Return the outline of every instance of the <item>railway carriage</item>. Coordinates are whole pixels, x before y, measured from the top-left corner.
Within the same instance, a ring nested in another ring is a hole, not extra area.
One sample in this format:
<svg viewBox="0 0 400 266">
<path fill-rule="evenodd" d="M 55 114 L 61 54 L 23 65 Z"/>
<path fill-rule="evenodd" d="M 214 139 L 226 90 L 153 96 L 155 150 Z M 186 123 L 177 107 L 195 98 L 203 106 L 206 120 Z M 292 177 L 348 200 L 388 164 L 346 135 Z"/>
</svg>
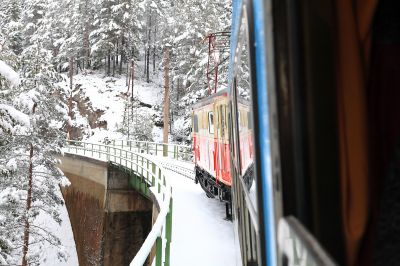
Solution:
<svg viewBox="0 0 400 266">
<path fill-rule="evenodd" d="M 400 89 L 400 17 L 398 13 L 400 2 L 393 0 L 317 0 L 233 0 L 229 71 L 227 91 L 214 94 L 194 108 L 192 121 L 202 119 L 202 130 L 194 128 L 194 143 L 197 177 L 210 196 L 219 195 L 221 199 L 232 202 L 232 216 L 235 228 L 238 251 L 237 265 L 253 266 L 258 265 L 397 265 L 400 260 L 400 231 L 398 226 L 400 185 Z M 224 104 L 224 135 L 216 125 L 222 120 L 213 102 L 222 95 Z M 224 183 L 222 171 L 229 171 L 229 182 Z M 220 183 L 225 189 L 225 197 L 221 196 Z M 206 128 L 211 121 L 214 129 Z"/>
<path fill-rule="evenodd" d="M 232 181 L 232 206 L 239 250 L 238 265 L 397 265 L 400 260 L 400 231 L 398 226 L 400 185 L 400 89 L 399 67 L 400 57 L 400 2 L 393 0 L 317 0 L 233 0 L 230 70 L 228 81 L 230 114 L 229 125 L 230 162 Z M 241 100 L 249 95 L 252 132 L 254 191 L 246 185 L 246 175 L 242 168 L 242 142 L 246 139 L 239 129 L 243 115 L 240 111 Z"/>
<path fill-rule="evenodd" d="M 231 205 L 231 190 L 232 180 L 231 178 L 229 137 L 228 122 L 230 116 L 227 90 L 222 90 L 203 99 L 193 106 L 192 117 L 193 147 L 196 177 L 195 175 L 195 181 L 199 183 L 208 197 L 215 197 L 227 203 L 227 219 L 231 214 L 230 203 Z M 249 112 L 249 102 L 242 101 L 238 111 L 241 115 L 239 126 L 243 136 L 243 140 L 239 149 L 243 157 L 241 164 L 242 170 L 245 171 L 252 165 L 253 151 L 252 143 L 251 124 L 248 119 L 250 117 Z M 252 175 L 249 169 L 248 174 L 247 186 L 251 186 L 252 182 Z"/>
</svg>

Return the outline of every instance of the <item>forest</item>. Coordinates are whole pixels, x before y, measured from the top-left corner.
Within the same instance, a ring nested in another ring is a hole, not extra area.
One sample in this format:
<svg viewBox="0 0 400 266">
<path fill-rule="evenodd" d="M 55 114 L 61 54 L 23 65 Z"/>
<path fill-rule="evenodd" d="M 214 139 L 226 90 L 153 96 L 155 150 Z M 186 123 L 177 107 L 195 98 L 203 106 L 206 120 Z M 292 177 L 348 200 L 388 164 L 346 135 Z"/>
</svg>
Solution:
<svg viewBox="0 0 400 266">
<path fill-rule="evenodd" d="M 64 204 L 59 188 L 69 182 L 58 169 L 56 155 L 61 154 L 73 120 L 70 100 L 74 85 L 74 75 L 100 72 L 103 78 L 122 76 L 128 79 L 140 79 L 147 83 L 154 82 L 157 76 L 162 76 L 167 58 L 169 75 L 168 84 L 172 94 L 180 94 L 170 101 L 171 109 L 187 108 L 192 102 L 206 95 L 207 83 L 205 71 L 208 60 L 208 35 L 214 32 L 229 31 L 231 11 L 231 0 L 179 0 L 175 1 L 149 0 L 2 0 L 0 4 L 0 265 L 40 265 L 44 258 L 44 242 L 58 248 L 57 256 L 61 260 L 66 260 L 63 244 L 51 230 L 40 226 L 35 222 L 42 212 L 57 223 L 61 222 L 58 206 Z M 135 75 L 131 76 L 130 67 L 135 67 Z M 62 82 L 71 86 L 61 86 Z M 222 75 L 221 83 L 225 82 Z"/>
</svg>

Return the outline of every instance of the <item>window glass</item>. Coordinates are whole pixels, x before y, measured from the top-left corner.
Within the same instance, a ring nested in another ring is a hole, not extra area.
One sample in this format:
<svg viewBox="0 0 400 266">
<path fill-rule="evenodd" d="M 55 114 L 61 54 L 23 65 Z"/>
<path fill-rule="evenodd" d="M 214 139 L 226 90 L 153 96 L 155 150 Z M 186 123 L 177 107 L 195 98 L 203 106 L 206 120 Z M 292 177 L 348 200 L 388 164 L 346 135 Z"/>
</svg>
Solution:
<svg viewBox="0 0 400 266">
<path fill-rule="evenodd" d="M 253 129 L 252 124 L 253 120 L 252 122 L 251 112 L 247 112 L 247 119 L 248 125 L 248 129 L 251 130 Z"/>
<path fill-rule="evenodd" d="M 198 131 L 198 116 L 196 115 L 194 115 L 193 123 L 194 131 L 195 132 L 197 133 Z"/>
<path fill-rule="evenodd" d="M 209 124 L 208 122 L 209 132 L 210 134 L 214 134 L 214 121 L 213 112 L 209 112 L 208 115 L 208 120 Z"/>
<path fill-rule="evenodd" d="M 252 92 L 250 56 L 248 42 L 248 38 L 247 19 L 243 16 L 240 30 L 239 41 L 236 53 L 236 68 L 235 72 L 237 81 L 236 85 L 237 105 L 237 122 L 239 126 L 239 141 L 240 173 L 240 177 L 249 194 L 254 209 L 257 210 L 256 184 L 254 158 L 254 140 L 252 106 Z"/>
</svg>

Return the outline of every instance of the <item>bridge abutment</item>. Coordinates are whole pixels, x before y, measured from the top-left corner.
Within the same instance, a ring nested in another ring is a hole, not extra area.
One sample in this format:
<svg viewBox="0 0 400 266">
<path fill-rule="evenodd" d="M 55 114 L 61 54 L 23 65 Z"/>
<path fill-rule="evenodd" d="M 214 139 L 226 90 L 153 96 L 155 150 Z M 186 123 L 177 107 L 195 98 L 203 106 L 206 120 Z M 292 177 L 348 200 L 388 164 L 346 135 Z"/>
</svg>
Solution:
<svg viewBox="0 0 400 266">
<path fill-rule="evenodd" d="M 71 186 L 62 188 L 62 191 L 70 218 L 77 250 L 80 266 L 105 265 L 129 265 L 151 230 L 153 221 L 153 213 L 158 213 L 157 208 L 150 199 L 132 188 L 132 179 L 139 179 L 123 168 L 115 165 L 81 156 L 68 154 L 62 158 L 62 164 L 60 168 L 71 181 Z"/>
</svg>

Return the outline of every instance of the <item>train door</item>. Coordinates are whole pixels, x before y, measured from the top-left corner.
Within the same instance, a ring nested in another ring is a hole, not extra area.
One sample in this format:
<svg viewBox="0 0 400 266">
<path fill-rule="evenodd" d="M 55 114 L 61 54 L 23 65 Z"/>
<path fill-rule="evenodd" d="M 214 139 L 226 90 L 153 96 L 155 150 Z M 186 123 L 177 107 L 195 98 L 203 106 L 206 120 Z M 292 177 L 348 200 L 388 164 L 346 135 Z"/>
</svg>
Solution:
<svg viewBox="0 0 400 266">
<path fill-rule="evenodd" d="M 215 135 L 214 137 L 216 145 L 215 144 L 216 162 L 216 175 L 219 180 L 223 179 L 224 183 L 228 181 L 226 168 L 227 166 L 224 161 L 225 161 L 225 156 L 228 156 L 225 153 L 225 113 L 224 102 L 218 101 L 216 104 L 214 109 L 215 113 L 215 118 L 216 123 L 215 130 Z"/>
</svg>

